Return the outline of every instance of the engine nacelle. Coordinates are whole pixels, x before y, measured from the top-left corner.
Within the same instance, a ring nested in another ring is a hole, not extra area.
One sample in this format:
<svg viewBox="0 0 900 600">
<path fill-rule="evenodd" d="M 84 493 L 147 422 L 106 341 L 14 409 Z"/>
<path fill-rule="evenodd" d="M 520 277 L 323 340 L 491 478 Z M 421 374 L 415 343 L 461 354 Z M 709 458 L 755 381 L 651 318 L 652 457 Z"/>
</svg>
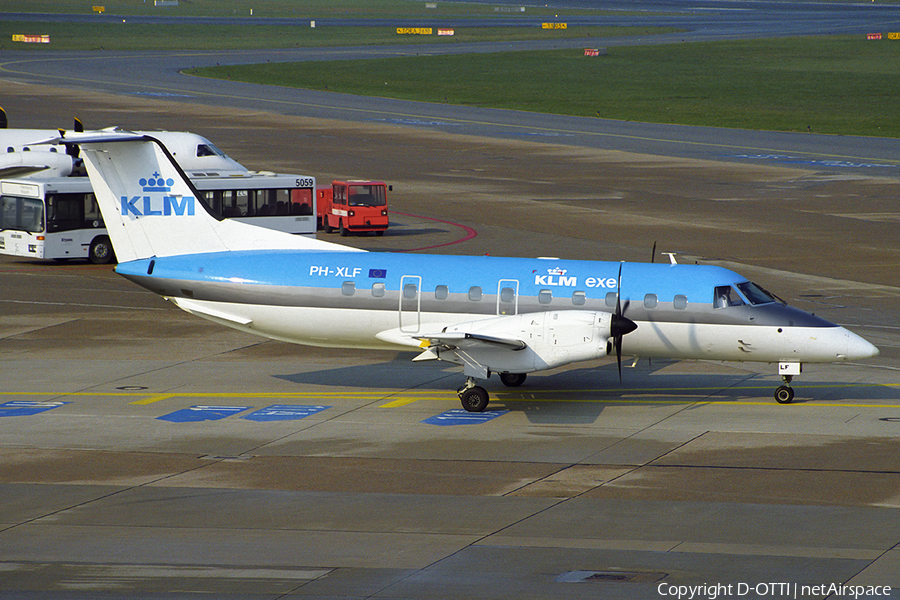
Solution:
<svg viewBox="0 0 900 600">
<path fill-rule="evenodd" d="M 452 350 L 442 349 L 438 354 L 438 358 L 465 365 L 468 373 L 484 376 L 479 370 L 498 372 L 525 373 L 553 368 L 574 362 L 597 359 L 606 356 L 612 315 L 604 312 L 582 311 L 552 311 L 511 316 L 503 316 L 453 325 L 446 329 L 446 333 L 459 333 L 476 334 L 480 336 L 521 340 L 526 345 L 521 350 L 482 341 L 467 344 L 462 343 Z"/>
</svg>

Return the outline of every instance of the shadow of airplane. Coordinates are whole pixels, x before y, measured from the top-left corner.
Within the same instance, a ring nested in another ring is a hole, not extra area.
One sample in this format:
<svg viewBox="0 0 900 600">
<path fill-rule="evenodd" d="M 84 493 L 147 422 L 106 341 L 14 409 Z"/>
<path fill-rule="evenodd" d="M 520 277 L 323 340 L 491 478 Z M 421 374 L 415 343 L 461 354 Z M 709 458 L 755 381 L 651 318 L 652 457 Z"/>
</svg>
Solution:
<svg viewBox="0 0 900 600">
<path fill-rule="evenodd" d="M 480 382 L 492 395 L 489 410 L 501 408 L 524 413 L 530 422 L 546 424 L 593 424 L 607 406 L 628 406 L 705 405 L 711 403 L 775 403 L 772 394 L 781 381 L 774 375 L 743 370 L 722 374 L 720 363 L 710 363 L 708 369 L 703 368 L 705 364 L 691 361 L 654 360 L 651 367 L 646 366 L 625 370 L 624 380 L 620 385 L 615 362 L 601 362 L 584 367 L 559 369 L 529 375 L 522 387 L 504 387 L 496 376 Z M 400 353 L 392 360 L 376 364 L 358 365 L 280 375 L 275 377 L 300 385 L 385 390 L 395 393 L 432 391 L 455 402 L 455 391 L 464 381 L 460 366 L 443 363 L 411 363 L 414 354 Z M 900 401 L 900 388 L 876 384 L 850 383 L 805 380 L 796 383 L 794 404 L 831 401 Z M 675 367 L 682 362 L 688 362 L 691 372 L 674 373 L 666 372 L 667 367 Z"/>
</svg>

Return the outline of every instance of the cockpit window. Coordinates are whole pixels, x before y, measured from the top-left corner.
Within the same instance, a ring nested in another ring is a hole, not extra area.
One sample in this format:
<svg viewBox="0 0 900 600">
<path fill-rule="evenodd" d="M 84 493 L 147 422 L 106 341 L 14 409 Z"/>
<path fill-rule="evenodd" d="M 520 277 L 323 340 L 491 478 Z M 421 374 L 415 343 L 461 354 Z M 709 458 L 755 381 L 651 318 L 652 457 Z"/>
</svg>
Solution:
<svg viewBox="0 0 900 600">
<path fill-rule="evenodd" d="M 224 154 L 219 149 L 214 146 L 210 144 L 198 144 L 197 149 L 197 157 L 216 156 L 223 156 Z"/>
<path fill-rule="evenodd" d="M 765 304 L 775 302 L 775 298 L 761 286 L 751 282 L 737 284 L 738 288 L 752 305 Z"/>
<path fill-rule="evenodd" d="M 734 306 L 739 306 L 744 304 L 743 300 L 734 288 L 730 286 L 719 286 L 714 289 L 714 308 L 724 308 Z"/>
</svg>

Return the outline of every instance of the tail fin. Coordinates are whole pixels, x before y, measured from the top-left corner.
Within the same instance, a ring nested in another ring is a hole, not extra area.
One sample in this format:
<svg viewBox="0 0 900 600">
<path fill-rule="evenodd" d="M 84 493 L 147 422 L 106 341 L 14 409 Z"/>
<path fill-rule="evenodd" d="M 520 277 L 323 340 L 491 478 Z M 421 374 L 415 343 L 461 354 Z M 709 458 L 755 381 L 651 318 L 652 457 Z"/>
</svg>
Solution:
<svg viewBox="0 0 900 600">
<path fill-rule="evenodd" d="M 237 222 L 215 216 L 163 144 L 151 136 L 122 132 L 102 131 L 83 134 L 71 134 L 59 141 L 79 146 L 117 258 L 121 262 L 154 257 L 239 250 L 284 249 L 334 250 L 354 250 L 347 247 Z"/>
</svg>

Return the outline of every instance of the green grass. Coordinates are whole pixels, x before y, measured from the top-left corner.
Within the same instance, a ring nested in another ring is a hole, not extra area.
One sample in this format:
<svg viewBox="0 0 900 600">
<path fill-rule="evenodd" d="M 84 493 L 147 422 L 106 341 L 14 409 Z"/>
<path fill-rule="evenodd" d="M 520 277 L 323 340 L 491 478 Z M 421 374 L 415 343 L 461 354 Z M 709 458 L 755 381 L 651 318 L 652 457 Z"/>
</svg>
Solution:
<svg viewBox="0 0 900 600">
<path fill-rule="evenodd" d="M 863 36 L 823 38 L 803 38 L 611 48 L 607 57 L 587 58 L 578 49 L 455 56 L 434 56 L 331 62 L 324 69 L 321 63 L 281 63 L 191 70 L 195 74 L 260 83 L 433 102 L 629 120 L 771 130 L 900 137 L 900 40 L 867 41 Z"/>
<path fill-rule="evenodd" d="M 396 28 L 355 26 L 350 27 L 320 26 L 311 29 L 308 21 L 298 21 L 296 26 L 212 25 L 195 26 L 190 24 L 160 25 L 129 23 L 126 17 L 122 22 L 80 24 L 45 22 L 28 23 L 0 21 L 0 49 L 13 49 L 36 52 L 56 50 L 220 50 L 432 43 L 455 43 L 585 38 L 624 35 L 647 35 L 677 31 L 670 28 L 573 27 L 562 30 L 545 30 L 538 27 L 486 27 L 456 28 L 454 36 L 420 35 L 397 35 Z M 28 44 L 11 41 L 13 34 L 50 35 L 51 44 Z"/>
</svg>

